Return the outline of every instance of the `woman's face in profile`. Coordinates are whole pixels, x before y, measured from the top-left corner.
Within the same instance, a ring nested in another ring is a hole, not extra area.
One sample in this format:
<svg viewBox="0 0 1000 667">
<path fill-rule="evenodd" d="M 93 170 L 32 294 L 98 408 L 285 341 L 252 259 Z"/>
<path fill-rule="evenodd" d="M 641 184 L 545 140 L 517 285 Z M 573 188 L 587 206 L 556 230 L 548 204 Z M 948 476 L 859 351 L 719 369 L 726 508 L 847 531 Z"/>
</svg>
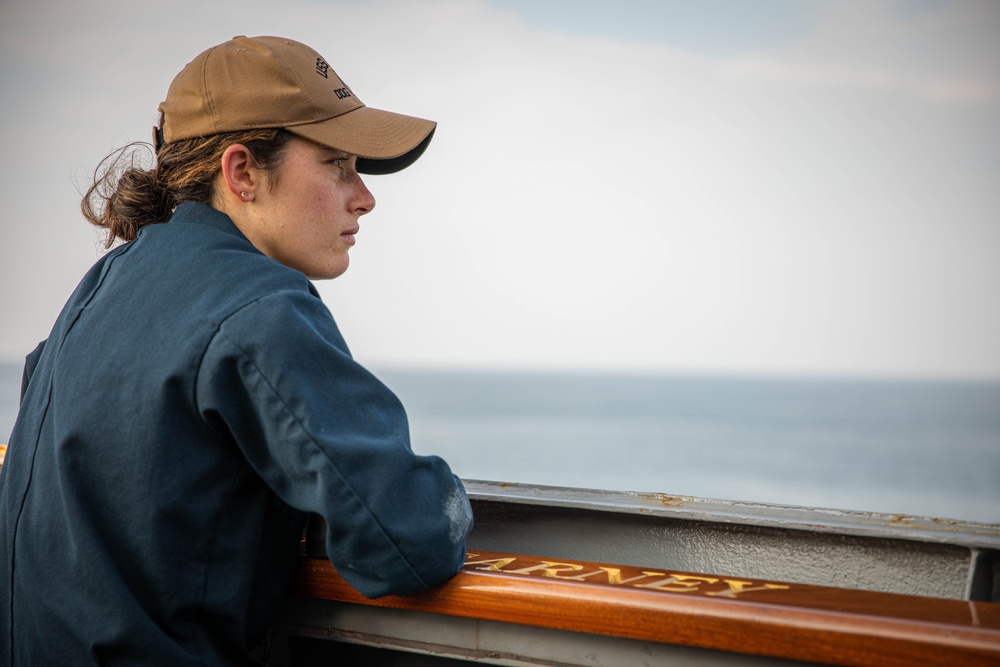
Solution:
<svg viewBox="0 0 1000 667">
<path fill-rule="evenodd" d="M 355 243 L 355 236 L 359 230 L 359 218 L 373 209 L 376 201 L 356 170 L 356 157 L 296 137 L 291 140 L 275 174 L 263 176 L 268 182 L 256 190 L 254 217 L 258 219 L 252 243 L 266 255 L 313 278 L 322 279 L 334 278 L 344 273 L 349 265 L 349 250 Z"/>
</svg>

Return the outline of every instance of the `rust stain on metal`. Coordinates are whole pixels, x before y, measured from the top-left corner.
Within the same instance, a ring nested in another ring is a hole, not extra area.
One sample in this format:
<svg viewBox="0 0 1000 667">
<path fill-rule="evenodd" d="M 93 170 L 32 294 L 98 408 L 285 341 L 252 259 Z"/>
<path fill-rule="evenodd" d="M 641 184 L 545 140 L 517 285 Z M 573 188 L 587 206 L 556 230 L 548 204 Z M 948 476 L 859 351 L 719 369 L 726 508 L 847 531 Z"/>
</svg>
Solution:
<svg viewBox="0 0 1000 667">
<path fill-rule="evenodd" d="M 658 498 L 660 502 L 664 505 L 674 507 L 679 507 L 684 505 L 685 498 L 681 497 L 662 494 L 659 494 Z"/>
</svg>

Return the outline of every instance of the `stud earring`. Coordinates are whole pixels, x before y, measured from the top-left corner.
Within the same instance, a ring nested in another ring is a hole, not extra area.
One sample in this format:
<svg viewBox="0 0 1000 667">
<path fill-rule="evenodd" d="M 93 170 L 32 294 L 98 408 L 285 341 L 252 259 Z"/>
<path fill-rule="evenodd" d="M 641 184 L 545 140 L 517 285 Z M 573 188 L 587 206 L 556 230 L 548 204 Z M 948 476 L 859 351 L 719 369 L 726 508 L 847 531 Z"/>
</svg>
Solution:
<svg viewBox="0 0 1000 667">
<path fill-rule="evenodd" d="M 241 191 L 240 194 L 241 198 L 245 199 L 248 197 L 248 193 L 244 191 Z"/>
</svg>

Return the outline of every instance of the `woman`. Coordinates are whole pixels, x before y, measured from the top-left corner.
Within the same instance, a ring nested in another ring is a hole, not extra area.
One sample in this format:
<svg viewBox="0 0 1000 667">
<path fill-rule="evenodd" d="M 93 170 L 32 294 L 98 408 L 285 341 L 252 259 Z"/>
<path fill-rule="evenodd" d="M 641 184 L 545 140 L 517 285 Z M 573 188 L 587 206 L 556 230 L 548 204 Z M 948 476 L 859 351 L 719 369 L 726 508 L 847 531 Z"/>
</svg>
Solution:
<svg viewBox="0 0 1000 667">
<path fill-rule="evenodd" d="M 417 456 L 410 450 L 405 412 L 395 396 L 354 360 L 309 278 L 334 278 L 346 270 L 359 219 L 376 204 L 358 173 L 392 173 L 414 162 L 430 142 L 435 123 L 365 107 L 316 51 L 289 39 L 238 37 L 198 55 L 172 82 L 155 133 L 156 168 L 107 169 L 83 201 L 88 220 L 108 230 L 108 246 L 121 242 L 88 272 L 55 323 L 50 336 L 27 360 L 21 407 L 0 478 L 0 653 L 3 665 L 104 664 L 223 665 L 254 664 L 250 652 L 266 630 L 272 607 L 288 587 L 306 514 L 319 514 L 328 525 L 327 554 L 344 578 L 366 596 L 416 592 L 447 579 L 461 566 L 472 515 L 462 485 L 440 458 Z"/>
</svg>

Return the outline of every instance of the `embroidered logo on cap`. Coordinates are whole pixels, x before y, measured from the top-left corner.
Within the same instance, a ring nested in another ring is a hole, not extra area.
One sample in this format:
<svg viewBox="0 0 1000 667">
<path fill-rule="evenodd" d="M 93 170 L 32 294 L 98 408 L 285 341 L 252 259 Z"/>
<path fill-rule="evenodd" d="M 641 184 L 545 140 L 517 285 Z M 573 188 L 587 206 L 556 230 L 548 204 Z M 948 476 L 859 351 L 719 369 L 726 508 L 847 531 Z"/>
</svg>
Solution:
<svg viewBox="0 0 1000 667">
<path fill-rule="evenodd" d="M 330 67 L 328 63 L 321 57 L 317 57 L 316 62 L 316 72 L 325 78 L 329 78 L 328 74 Z M 335 90 L 334 92 L 338 99 L 345 99 L 353 96 L 348 87 L 344 86 Z"/>
<path fill-rule="evenodd" d="M 320 57 L 316 58 L 316 72 L 325 78 L 328 78 L 328 71 L 330 66 L 327 62 Z"/>
</svg>

